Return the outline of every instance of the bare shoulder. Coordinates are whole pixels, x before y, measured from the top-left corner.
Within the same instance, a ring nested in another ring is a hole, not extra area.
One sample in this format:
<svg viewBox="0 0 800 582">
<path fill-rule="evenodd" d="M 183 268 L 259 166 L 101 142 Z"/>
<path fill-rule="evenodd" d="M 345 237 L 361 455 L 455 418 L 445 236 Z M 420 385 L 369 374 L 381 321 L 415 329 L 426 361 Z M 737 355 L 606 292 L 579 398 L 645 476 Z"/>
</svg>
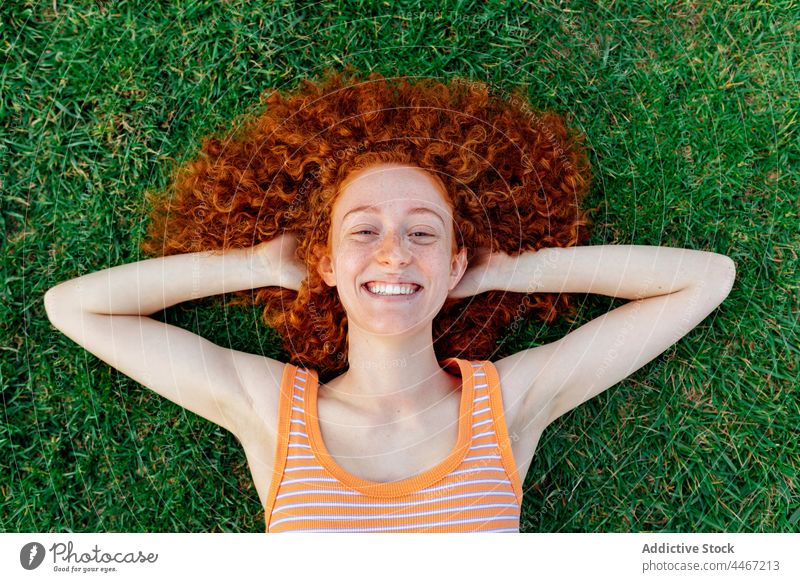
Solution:
<svg viewBox="0 0 800 582">
<path fill-rule="evenodd" d="M 232 356 L 237 375 L 249 404 L 251 413 L 250 418 L 243 420 L 240 437 L 243 441 L 253 438 L 259 440 L 266 436 L 274 436 L 277 430 L 280 390 L 283 375 L 287 364 L 265 356 L 232 350 Z"/>
<path fill-rule="evenodd" d="M 494 362 L 501 383 L 505 418 L 510 433 L 528 432 L 535 427 L 539 433 L 546 428 L 550 415 L 550 406 L 552 405 L 553 387 L 545 385 L 543 373 L 551 354 L 552 343 L 524 350 Z"/>
<path fill-rule="evenodd" d="M 545 385 L 546 380 L 543 371 L 549 356 L 548 346 L 541 346 L 522 351 L 494 362 L 500 380 L 506 426 L 511 443 L 512 453 L 517 467 L 519 482 L 523 484 L 535 454 L 540 439 L 551 418 L 552 398 L 552 388 Z"/>
<path fill-rule="evenodd" d="M 274 468 L 279 416 L 280 390 L 283 374 L 288 364 L 264 356 L 243 352 L 233 351 L 234 365 L 241 385 L 249 404 L 248 418 L 239 423 L 240 430 L 237 436 L 244 450 L 255 486 L 263 507 L 266 503 Z"/>
</svg>

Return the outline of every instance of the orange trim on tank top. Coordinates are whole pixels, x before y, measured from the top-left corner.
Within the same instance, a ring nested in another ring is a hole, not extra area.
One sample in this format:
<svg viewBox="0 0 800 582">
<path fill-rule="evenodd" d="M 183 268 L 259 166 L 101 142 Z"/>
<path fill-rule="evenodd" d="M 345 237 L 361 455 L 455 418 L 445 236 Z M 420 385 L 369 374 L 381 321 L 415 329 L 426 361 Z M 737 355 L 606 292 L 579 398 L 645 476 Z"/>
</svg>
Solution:
<svg viewBox="0 0 800 582">
<path fill-rule="evenodd" d="M 457 362 L 461 371 L 462 383 L 457 444 L 448 456 L 434 467 L 419 474 L 402 480 L 382 483 L 363 479 L 349 473 L 338 465 L 325 446 L 319 426 L 317 408 L 318 376 L 316 370 L 309 369 L 306 390 L 305 420 L 309 441 L 316 459 L 335 477 L 346 486 L 370 496 L 387 498 L 396 497 L 415 492 L 432 484 L 446 476 L 460 464 L 466 455 L 472 440 L 471 416 L 474 397 L 474 369 L 469 362 L 456 358 L 447 358 L 439 362 L 446 364 L 451 361 Z"/>
<path fill-rule="evenodd" d="M 279 390 L 279 414 L 276 438 L 275 456 L 269 491 L 264 509 L 265 513 L 266 530 L 268 533 L 271 520 L 271 514 L 285 469 L 288 445 L 291 417 L 291 404 L 294 381 L 298 368 L 291 364 L 286 363 L 284 367 Z"/>
<path fill-rule="evenodd" d="M 513 489 L 517 497 L 517 501 L 521 506 L 523 499 L 523 493 L 519 478 L 518 468 L 514 458 L 505 418 L 501 384 L 499 375 L 494 364 L 489 361 L 482 361 L 483 368 L 486 372 L 490 393 L 490 401 L 498 445 L 501 452 L 501 461 L 511 481 Z"/>
</svg>

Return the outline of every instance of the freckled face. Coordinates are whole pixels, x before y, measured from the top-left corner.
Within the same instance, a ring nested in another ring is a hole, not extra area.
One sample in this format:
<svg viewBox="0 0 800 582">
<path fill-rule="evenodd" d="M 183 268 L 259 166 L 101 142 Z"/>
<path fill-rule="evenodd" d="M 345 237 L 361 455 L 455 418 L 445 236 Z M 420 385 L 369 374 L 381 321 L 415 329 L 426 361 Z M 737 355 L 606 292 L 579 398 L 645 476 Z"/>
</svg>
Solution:
<svg viewBox="0 0 800 582">
<path fill-rule="evenodd" d="M 336 286 L 349 322 L 377 334 L 401 334 L 420 330 L 430 324 L 445 302 L 448 292 L 456 286 L 466 268 L 466 248 L 453 255 L 454 230 L 452 214 L 441 186 L 430 174 L 420 168 L 398 164 L 378 164 L 351 174 L 343 184 L 333 209 L 330 243 L 332 260 L 327 256 L 320 261 L 320 275 L 329 286 Z M 367 285 L 371 282 L 399 282 L 414 283 L 418 288 L 412 295 L 382 296 L 371 293 Z"/>
</svg>

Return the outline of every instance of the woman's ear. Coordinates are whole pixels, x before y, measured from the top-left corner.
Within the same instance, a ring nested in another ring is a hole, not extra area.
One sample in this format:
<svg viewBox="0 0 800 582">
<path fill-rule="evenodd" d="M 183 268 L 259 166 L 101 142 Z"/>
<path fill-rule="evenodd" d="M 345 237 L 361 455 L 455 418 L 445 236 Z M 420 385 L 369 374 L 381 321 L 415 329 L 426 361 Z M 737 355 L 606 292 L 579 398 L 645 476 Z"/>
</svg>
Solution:
<svg viewBox="0 0 800 582">
<path fill-rule="evenodd" d="M 329 287 L 335 287 L 336 285 L 335 270 L 334 272 L 332 261 L 328 253 L 316 246 L 313 252 L 318 260 L 317 270 L 320 276 Z"/>
<path fill-rule="evenodd" d="M 454 289 L 458 284 L 466 271 L 468 266 L 467 253 L 467 247 L 462 247 L 456 255 L 452 259 L 451 263 L 450 290 Z"/>
</svg>

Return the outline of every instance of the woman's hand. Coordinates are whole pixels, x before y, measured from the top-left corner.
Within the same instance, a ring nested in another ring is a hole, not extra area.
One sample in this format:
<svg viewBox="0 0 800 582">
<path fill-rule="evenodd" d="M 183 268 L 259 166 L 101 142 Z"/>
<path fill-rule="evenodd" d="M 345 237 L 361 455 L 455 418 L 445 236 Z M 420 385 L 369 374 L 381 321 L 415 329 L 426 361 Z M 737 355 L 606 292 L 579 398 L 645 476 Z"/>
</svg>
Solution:
<svg viewBox="0 0 800 582">
<path fill-rule="evenodd" d="M 307 277 L 307 266 L 296 258 L 295 253 L 298 246 L 298 241 L 295 233 L 287 232 L 268 241 L 259 244 L 251 248 L 254 259 L 260 266 L 268 271 L 268 280 L 273 282 L 271 286 L 279 286 L 298 292 L 302 283 Z"/>
<path fill-rule="evenodd" d="M 457 286 L 448 294 L 448 298 L 459 299 L 479 294 L 500 288 L 502 280 L 501 270 L 504 263 L 508 258 L 507 253 L 492 253 L 490 249 L 484 248 L 479 248 Z"/>
</svg>

